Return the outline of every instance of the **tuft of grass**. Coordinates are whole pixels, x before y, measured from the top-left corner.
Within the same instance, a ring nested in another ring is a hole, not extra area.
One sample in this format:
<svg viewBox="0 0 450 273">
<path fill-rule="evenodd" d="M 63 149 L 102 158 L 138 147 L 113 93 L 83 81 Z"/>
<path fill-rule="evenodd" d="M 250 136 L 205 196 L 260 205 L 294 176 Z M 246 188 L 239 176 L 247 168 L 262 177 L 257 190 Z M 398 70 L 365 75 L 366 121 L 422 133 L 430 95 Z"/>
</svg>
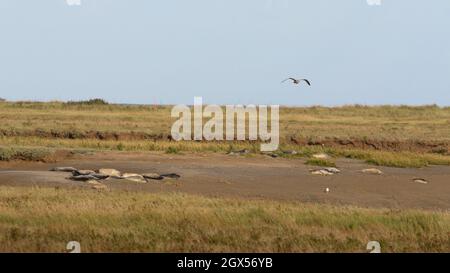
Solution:
<svg viewBox="0 0 450 273">
<path fill-rule="evenodd" d="M 383 252 L 450 252 L 450 214 L 446 212 L 411 211 L 331 206 L 262 200 L 211 198 L 182 194 L 151 194 L 119 191 L 101 192 L 84 189 L 69 189 L 0 187 L 0 252 L 65 252 L 67 241 L 80 241 L 82 252 L 366 252 L 367 243 L 374 240 L 379 241 Z"/>
<path fill-rule="evenodd" d="M 123 143 L 121 141 L 119 144 L 117 144 L 116 148 L 118 149 L 116 150 L 123 151 L 125 147 Z"/>
<path fill-rule="evenodd" d="M 169 154 L 179 154 L 180 152 L 177 147 L 171 146 L 170 146 L 166 149 L 166 153 Z"/>
<path fill-rule="evenodd" d="M 334 161 L 327 159 L 321 159 L 311 158 L 306 161 L 305 164 L 309 165 L 325 167 L 336 167 L 336 165 Z"/>
</svg>

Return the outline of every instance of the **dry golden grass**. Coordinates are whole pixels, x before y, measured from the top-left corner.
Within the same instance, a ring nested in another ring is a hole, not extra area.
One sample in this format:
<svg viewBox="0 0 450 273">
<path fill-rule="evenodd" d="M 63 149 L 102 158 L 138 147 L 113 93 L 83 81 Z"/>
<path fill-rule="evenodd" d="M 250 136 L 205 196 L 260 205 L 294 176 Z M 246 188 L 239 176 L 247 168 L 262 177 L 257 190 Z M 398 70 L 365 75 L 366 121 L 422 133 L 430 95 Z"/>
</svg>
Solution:
<svg viewBox="0 0 450 273">
<path fill-rule="evenodd" d="M 336 150 L 334 153 L 339 156 L 342 156 L 348 158 L 359 159 L 363 160 L 368 163 L 381 166 L 386 166 L 404 168 L 404 167 L 417 168 L 423 167 L 431 165 L 450 165 L 450 156 L 446 156 L 437 154 L 422 153 L 402 152 L 371 151 L 351 150 Z M 333 153 L 333 151 L 329 152 Z"/>
<path fill-rule="evenodd" d="M 399 106 L 378 106 L 370 107 L 357 105 L 331 108 L 323 107 L 293 108 L 280 108 L 280 119 L 281 149 L 300 151 L 299 156 L 308 157 L 313 152 L 326 152 L 338 157 L 346 157 L 364 160 L 372 164 L 399 167 L 420 167 L 432 164 L 450 165 L 450 158 L 448 149 L 450 141 L 450 107 L 424 106 L 419 107 Z M 0 145 L 6 147 L 25 147 L 38 148 L 143 151 L 166 151 L 171 153 L 186 152 L 225 152 L 235 149 L 247 149 L 253 152 L 259 152 L 259 144 L 247 142 L 168 142 L 165 137 L 169 135 L 171 126 L 175 119 L 170 117 L 171 107 L 112 105 L 93 105 L 55 102 L 49 103 L 26 102 L 20 103 L 0 102 Z M 420 151 L 392 151 L 342 147 L 318 147 L 295 144 L 289 140 L 293 135 L 297 138 L 317 140 L 328 138 L 370 140 L 381 141 L 439 141 L 444 143 L 444 147 L 437 147 L 433 153 Z M 87 132 L 128 133 L 141 133 L 156 136 L 156 140 L 144 140 L 136 139 L 128 140 L 100 139 L 88 137 L 78 137 Z M 49 132 L 56 133 L 57 137 L 50 137 L 40 132 Z"/>
<path fill-rule="evenodd" d="M 180 142 L 158 141 L 125 141 L 82 139 L 54 139 L 34 137 L 16 137 L 10 138 L 0 137 L 0 160 L 18 159 L 13 156 L 11 159 L 11 151 L 25 151 L 29 150 L 28 154 L 45 154 L 46 156 L 59 149 L 67 149 L 74 152 L 103 151 L 153 152 L 154 151 L 176 154 L 181 153 L 200 152 L 226 153 L 233 151 L 246 149 L 255 154 L 260 153 L 258 143 L 240 142 Z M 282 150 L 293 150 L 298 151 L 296 155 L 285 154 L 280 152 L 276 153 L 282 157 L 294 159 L 299 158 L 306 158 L 310 163 L 314 163 L 310 156 L 317 153 L 326 153 L 332 156 L 349 158 L 361 160 L 374 165 L 406 168 L 404 167 L 418 168 L 433 165 L 450 165 L 450 156 L 437 154 L 425 153 L 402 152 L 380 151 L 355 149 L 329 148 L 317 146 L 301 146 L 284 144 L 280 146 Z M 33 157 L 28 157 L 28 160 L 42 161 L 46 161 L 45 158 Z M 313 165 L 321 165 L 319 161 Z"/>
<path fill-rule="evenodd" d="M 332 137 L 343 138 L 356 137 L 354 138 L 374 137 L 378 139 L 401 140 L 407 139 L 420 140 L 450 140 L 450 107 L 424 106 L 419 107 L 399 106 L 357 106 L 329 107 L 288 108 L 280 108 L 280 127 L 281 139 L 293 135 L 316 138 Z M 53 130 L 60 131 L 97 131 L 128 132 L 133 131 L 154 134 L 169 134 L 171 126 L 174 120 L 170 116 L 171 107 L 167 106 L 154 107 L 150 106 L 102 105 L 72 105 L 58 102 L 48 103 L 20 103 L 0 102 L 0 129 L 22 131 L 38 129 L 49 131 Z"/>
<path fill-rule="evenodd" d="M 152 134 L 169 133 L 172 121 L 170 114 L 171 107 L 131 106 L 109 105 L 70 105 L 54 102 L 56 103 L 0 103 L 0 129 L 17 131 L 18 132 L 39 129 L 45 131 L 89 131 L 122 132 L 137 131 Z"/>
<path fill-rule="evenodd" d="M 0 252 L 64 252 L 68 241 L 80 241 L 83 252 L 291 252 L 365 252 L 366 243 L 373 240 L 381 242 L 383 252 L 450 252 L 450 214 L 446 212 L 400 211 L 320 205 L 237 199 L 216 199 L 182 194 L 152 194 L 121 192 L 102 192 L 78 189 L 22 188 L 0 187 Z"/>
</svg>

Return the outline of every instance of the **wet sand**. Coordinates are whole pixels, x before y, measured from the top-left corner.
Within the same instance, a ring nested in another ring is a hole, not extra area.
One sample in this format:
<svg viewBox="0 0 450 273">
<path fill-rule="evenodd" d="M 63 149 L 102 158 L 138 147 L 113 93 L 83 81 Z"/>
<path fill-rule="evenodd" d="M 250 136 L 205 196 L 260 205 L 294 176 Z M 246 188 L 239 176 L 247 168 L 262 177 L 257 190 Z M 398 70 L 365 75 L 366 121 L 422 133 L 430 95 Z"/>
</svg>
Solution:
<svg viewBox="0 0 450 273">
<path fill-rule="evenodd" d="M 433 166 L 419 169 L 376 167 L 385 173 L 381 175 L 364 174 L 360 170 L 374 167 L 357 160 L 340 159 L 335 162 L 342 173 L 331 176 L 317 176 L 310 174 L 310 170 L 320 168 L 306 165 L 302 159 L 271 158 L 266 156 L 247 157 L 218 154 L 200 154 L 172 155 L 153 153 L 98 153 L 94 155 L 79 155 L 73 158 L 54 163 L 16 162 L 0 162 L 0 185 L 17 186 L 66 187 L 90 187 L 84 183 L 68 180 L 69 173 L 49 172 L 50 168 L 58 166 L 70 166 L 82 169 L 114 168 L 123 172 L 142 173 L 154 172 L 161 173 L 178 173 L 182 177 L 177 180 L 152 181 L 146 184 L 139 184 L 123 180 L 110 179 L 104 182 L 110 190 L 122 190 L 152 192 L 177 192 L 203 195 L 213 197 L 230 197 L 279 200 L 338 205 L 353 205 L 361 207 L 368 207 L 400 209 L 450 210 L 450 166 Z M 415 183 L 411 180 L 419 177 L 428 180 L 428 184 Z M 324 188 L 330 188 L 329 194 L 324 192 Z"/>
</svg>

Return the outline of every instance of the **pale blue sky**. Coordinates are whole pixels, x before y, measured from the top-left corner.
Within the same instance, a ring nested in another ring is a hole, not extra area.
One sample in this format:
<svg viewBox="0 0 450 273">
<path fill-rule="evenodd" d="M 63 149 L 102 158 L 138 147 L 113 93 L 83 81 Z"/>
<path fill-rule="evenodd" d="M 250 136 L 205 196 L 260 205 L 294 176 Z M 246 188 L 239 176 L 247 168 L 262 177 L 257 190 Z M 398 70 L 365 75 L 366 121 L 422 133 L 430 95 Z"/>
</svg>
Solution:
<svg viewBox="0 0 450 273">
<path fill-rule="evenodd" d="M 82 6 L 68 6 L 64 0 L 0 0 L 0 96 L 12 100 L 75 100 L 100 97 L 112 102 L 133 103 L 180 103 L 193 104 L 193 96 L 203 96 L 205 103 L 308 105 L 317 104 L 331 105 L 352 104 L 429 104 L 450 105 L 450 0 L 383 0 L 381 6 L 369 6 L 365 0 L 101 0 L 82 0 Z M 295 87 L 289 84 L 281 85 L 280 81 L 289 76 L 307 77 L 312 81 L 313 87 Z"/>
</svg>

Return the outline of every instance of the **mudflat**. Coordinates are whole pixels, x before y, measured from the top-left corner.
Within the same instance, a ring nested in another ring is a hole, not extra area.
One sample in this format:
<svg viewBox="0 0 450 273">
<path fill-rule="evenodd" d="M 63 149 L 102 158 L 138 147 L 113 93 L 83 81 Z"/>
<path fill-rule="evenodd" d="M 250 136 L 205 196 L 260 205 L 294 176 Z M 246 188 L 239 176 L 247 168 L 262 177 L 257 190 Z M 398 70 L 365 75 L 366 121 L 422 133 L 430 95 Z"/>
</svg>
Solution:
<svg viewBox="0 0 450 273">
<path fill-rule="evenodd" d="M 419 209 L 448 211 L 450 207 L 450 166 L 433 166 L 421 168 L 405 168 L 375 167 L 383 172 L 382 175 L 363 173 L 362 169 L 375 168 L 359 160 L 337 159 L 336 163 L 341 173 L 328 176 L 312 175 L 311 171 L 322 167 L 304 165 L 304 159 L 271 158 L 263 155 L 247 156 L 201 153 L 174 155 L 159 153 L 98 152 L 92 155 L 80 155 L 55 163 L 45 163 L 14 161 L 0 163 L 0 185 L 17 186 L 61 187 L 89 187 L 86 183 L 68 180 L 70 173 L 51 172 L 50 169 L 57 166 L 69 166 L 81 169 L 90 169 L 111 168 L 130 173 L 176 173 L 181 175 L 181 179 L 171 179 L 140 184 L 131 181 L 111 179 L 104 182 L 110 190 L 119 190 L 153 192 L 177 192 L 201 195 L 212 197 L 233 197 L 251 199 L 263 199 L 306 202 L 339 205 L 352 205 L 362 207 L 401 209 Z M 415 178 L 426 179 L 427 184 L 413 182 Z M 329 192 L 324 191 L 328 188 Z"/>
</svg>

